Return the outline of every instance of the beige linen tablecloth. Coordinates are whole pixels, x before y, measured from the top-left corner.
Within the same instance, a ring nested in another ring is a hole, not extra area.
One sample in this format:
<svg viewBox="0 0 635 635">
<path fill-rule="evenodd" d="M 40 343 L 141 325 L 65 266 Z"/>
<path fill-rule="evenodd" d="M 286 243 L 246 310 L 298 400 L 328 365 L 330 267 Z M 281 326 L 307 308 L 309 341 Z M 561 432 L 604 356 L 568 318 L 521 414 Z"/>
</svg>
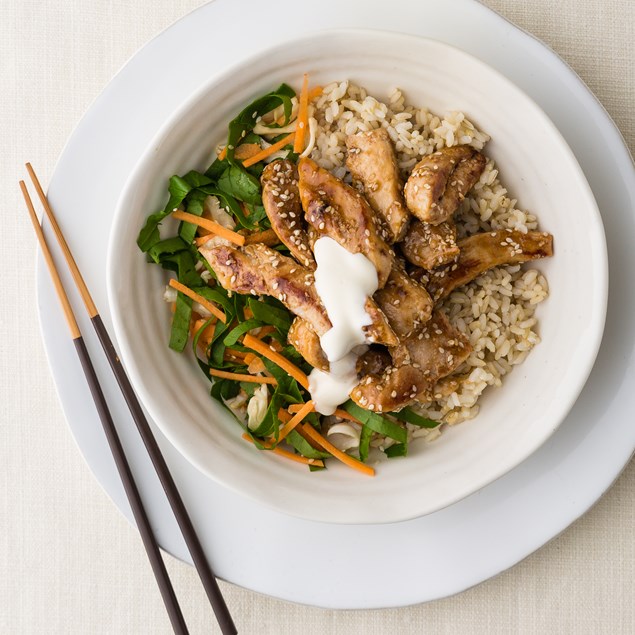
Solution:
<svg viewBox="0 0 635 635">
<path fill-rule="evenodd" d="M 81 458 L 62 415 L 40 339 L 35 309 L 34 240 L 16 184 L 25 160 L 33 161 L 47 183 L 55 162 L 75 124 L 120 66 L 147 40 L 199 4 L 199 0 L 47 0 L 1 0 L 0 5 L 0 146 L 2 281 L 6 292 L 0 305 L 0 482 L 0 632 L 8 634 L 170 633 L 170 626 L 137 533 L 108 499 Z M 454 598 L 400 610 L 335 612 L 292 605 L 228 585 L 221 585 L 242 633 L 250 634 L 533 633 L 635 633 L 634 564 L 635 466 L 630 466 L 609 493 L 582 519 L 546 547 L 506 573 Z M 633 152 L 635 148 L 635 3 L 631 0 L 533 0 L 487 0 L 487 4 L 546 42 L 580 74 L 614 118 Z M 194 569 L 168 557 L 168 566 L 193 633 L 218 632 Z"/>
</svg>

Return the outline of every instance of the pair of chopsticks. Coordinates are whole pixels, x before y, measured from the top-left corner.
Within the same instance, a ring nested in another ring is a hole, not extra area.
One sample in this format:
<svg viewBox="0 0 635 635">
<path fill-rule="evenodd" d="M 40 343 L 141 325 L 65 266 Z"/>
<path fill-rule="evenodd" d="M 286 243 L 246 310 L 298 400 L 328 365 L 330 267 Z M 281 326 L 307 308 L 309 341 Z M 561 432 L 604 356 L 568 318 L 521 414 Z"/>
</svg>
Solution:
<svg viewBox="0 0 635 635">
<path fill-rule="evenodd" d="M 47 198 L 31 165 L 27 162 L 26 167 L 83 300 L 91 321 L 139 432 L 169 502 L 217 619 L 223 634 L 237 634 L 236 628 L 176 486 L 101 318 L 49 204 Z M 62 307 L 84 372 L 137 525 L 172 625 L 174 633 L 186 635 L 188 630 L 158 546 L 100 385 L 69 301 L 45 238 L 24 180 L 19 182 L 36 233 Z"/>
</svg>

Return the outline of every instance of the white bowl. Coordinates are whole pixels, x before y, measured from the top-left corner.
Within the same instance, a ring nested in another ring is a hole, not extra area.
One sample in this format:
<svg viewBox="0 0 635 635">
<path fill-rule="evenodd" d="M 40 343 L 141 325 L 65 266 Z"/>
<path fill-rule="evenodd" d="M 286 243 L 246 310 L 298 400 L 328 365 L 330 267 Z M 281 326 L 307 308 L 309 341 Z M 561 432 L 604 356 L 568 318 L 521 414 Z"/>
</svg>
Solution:
<svg viewBox="0 0 635 635">
<path fill-rule="evenodd" d="M 362 31 L 328 31 L 280 45 L 214 79 L 186 101 L 161 131 L 139 162 L 120 199 L 111 236 L 108 263 L 108 292 L 120 354 L 140 399 L 165 436 L 201 471 L 233 490 L 288 514 L 331 523 L 381 523 L 398 521 L 434 512 L 479 490 L 519 464 L 544 443 L 568 413 L 586 381 L 600 345 L 607 301 L 607 257 L 602 224 L 592 193 L 570 149 L 549 119 L 530 99 L 503 76 L 468 54 L 439 42 L 393 33 Z M 228 121 L 248 102 L 284 81 L 294 83 L 308 70 L 313 84 L 351 78 L 382 100 L 394 85 L 405 91 L 409 102 L 441 113 L 459 109 L 493 138 L 484 151 L 495 160 L 512 195 L 538 216 L 541 228 L 554 234 L 555 257 L 532 264 L 547 275 L 551 295 L 537 311 L 542 341 L 505 380 L 502 388 L 488 390 L 481 401 L 481 413 L 473 420 L 449 429 L 435 443 L 414 442 L 408 458 L 382 461 L 374 478 L 365 477 L 331 460 L 327 471 L 313 473 L 244 442 L 237 422 L 209 396 L 209 383 L 190 356 L 168 350 L 170 314 L 161 296 L 167 277 L 158 267 L 148 265 L 134 242 L 146 216 L 165 205 L 167 179 L 174 174 L 208 167 L 214 146 L 225 136 Z"/>
</svg>

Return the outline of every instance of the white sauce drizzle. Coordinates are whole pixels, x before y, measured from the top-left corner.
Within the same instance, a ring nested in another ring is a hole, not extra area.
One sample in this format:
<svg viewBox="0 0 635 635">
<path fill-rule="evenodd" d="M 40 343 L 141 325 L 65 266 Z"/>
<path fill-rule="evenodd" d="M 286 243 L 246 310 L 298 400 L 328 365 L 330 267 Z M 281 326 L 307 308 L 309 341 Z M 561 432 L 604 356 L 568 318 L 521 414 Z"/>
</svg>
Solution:
<svg viewBox="0 0 635 635">
<path fill-rule="evenodd" d="M 309 389 L 317 411 L 328 416 L 335 411 L 336 407 L 345 401 L 357 383 L 357 376 L 355 368 L 358 354 L 353 350 L 366 342 L 363 327 L 373 323 L 365 308 L 366 299 L 377 290 L 378 280 L 375 266 L 362 254 L 352 254 L 330 237 L 321 237 L 315 242 L 314 251 L 317 267 L 315 274 L 315 286 L 333 327 L 320 337 L 321 345 L 330 363 L 329 373 L 314 368 L 309 377 Z"/>
</svg>

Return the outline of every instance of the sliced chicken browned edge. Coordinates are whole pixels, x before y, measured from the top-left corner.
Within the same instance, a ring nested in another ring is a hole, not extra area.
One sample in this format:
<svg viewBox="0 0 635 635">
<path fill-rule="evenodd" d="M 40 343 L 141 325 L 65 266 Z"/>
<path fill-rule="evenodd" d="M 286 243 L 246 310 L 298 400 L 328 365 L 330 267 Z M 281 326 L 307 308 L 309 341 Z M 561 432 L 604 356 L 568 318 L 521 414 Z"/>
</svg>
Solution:
<svg viewBox="0 0 635 635">
<path fill-rule="evenodd" d="M 305 266 L 311 268 L 315 268 L 315 261 L 309 243 L 298 187 L 298 175 L 296 167 L 290 160 L 277 160 L 267 165 L 261 176 L 263 206 L 273 229 L 281 241 L 298 261 Z"/>
<path fill-rule="evenodd" d="M 446 297 L 455 289 L 473 280 L 489 269 L 500 265 L 521 263 L 546 257 L 553 256 L 553 236 L 546 232 L 529 231 L 525 233 L 516 230 L 504 229 L 491 232 L 479 233 L 459 241 L 460 254 L 456 262 L 433 272 L 420 271 L 413 274 L 421 280 L 436 301 Z"/>
<path fill-rule="evenodd" d="M 394 149 L 390 138 L 384 127 L 373 130 L 349 135 L 346 140 L 348 151 L 346 165 L 352 175 L 353 183 L 361 189 L 370 205 L 379 216 L 386 231 L 384 238 L 390 243 L 399 242 L 403 238 L 411 218 L 403 199 L 403 184 L 400 174 Z"/>
<path fill-rule="evenodd" d="M 451 218 L 460 203 L 479 178 L 485 167 L 486 161 L 485 156 L 468 145 L 460 145 L 445 148 L 425 157 L 415 166 L 406 183 L 404 190 L 405 199 L 409 210 L 421 221 L 433 224 L 438 224 Z"/>
</svg>

